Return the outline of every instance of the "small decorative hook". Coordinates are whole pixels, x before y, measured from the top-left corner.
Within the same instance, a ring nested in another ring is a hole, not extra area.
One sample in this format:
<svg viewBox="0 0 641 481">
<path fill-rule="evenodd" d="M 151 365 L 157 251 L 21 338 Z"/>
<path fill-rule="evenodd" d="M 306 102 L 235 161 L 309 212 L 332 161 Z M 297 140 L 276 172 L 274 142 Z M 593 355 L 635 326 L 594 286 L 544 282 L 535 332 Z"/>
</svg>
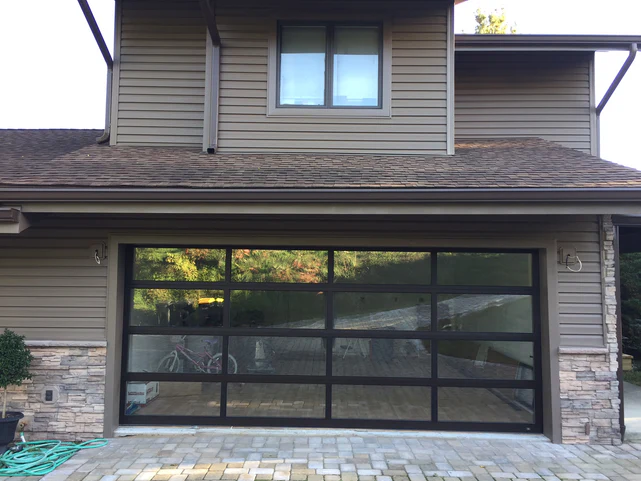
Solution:
<svg viewBox="0 0 641 481">
<path fill-rule="evenodd" d="M 574 269 L 570 267 L 570 256 L 569 254 L 566 258 L 565 266 L 568 271 L 577 273 L 582 271 L 583 265 L 578 255 L 574 257 L 576 261 L 571 265 L 578 264 L 578 268 Z"/>
<path fill-rule="evenodd" d="M 106 243 L 102 242 L 102 243 L 90 246 L 91 251 L 96 264 L 101 265 L 103 260 L 107 259 L 107 247 Z"/>
</svg>

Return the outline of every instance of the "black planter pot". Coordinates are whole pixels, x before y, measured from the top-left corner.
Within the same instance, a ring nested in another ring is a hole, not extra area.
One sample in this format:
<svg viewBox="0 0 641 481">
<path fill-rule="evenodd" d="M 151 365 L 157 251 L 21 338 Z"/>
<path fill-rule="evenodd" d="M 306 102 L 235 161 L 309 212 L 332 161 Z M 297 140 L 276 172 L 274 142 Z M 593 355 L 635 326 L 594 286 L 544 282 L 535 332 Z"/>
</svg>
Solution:
<svg viewBox="0 0 641 481">
<path fill-rule="evenodd" d="M 6 451 L 7 445 L 14 440 L 17 427 L 19 422 L 24 416 L 24 414 L 19 412 L 6 412 L 6 418 L 0 418 L 0 455 Z"/>
</svg>

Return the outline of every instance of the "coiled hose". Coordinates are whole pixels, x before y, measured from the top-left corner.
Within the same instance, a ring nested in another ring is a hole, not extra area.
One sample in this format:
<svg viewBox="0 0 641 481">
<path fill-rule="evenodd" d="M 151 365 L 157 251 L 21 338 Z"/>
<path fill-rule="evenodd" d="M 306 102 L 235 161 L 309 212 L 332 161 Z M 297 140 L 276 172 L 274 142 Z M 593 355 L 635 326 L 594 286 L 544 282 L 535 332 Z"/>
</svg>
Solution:
<svg viewBox="0 0 641 481">
<path fill-rule="evenodd" d="M 0 476 L 42 476 L 49 473 L 68 460 L 80 450 L 97 448 L 105 446 L 109 442 L 105 439 L 100 438 L 80 443 L 74 443 L 51 440 L 45 441 L 23 442 L 16 443 L 14 448 L 5 452 L 0 458 Z"/>
</svg>

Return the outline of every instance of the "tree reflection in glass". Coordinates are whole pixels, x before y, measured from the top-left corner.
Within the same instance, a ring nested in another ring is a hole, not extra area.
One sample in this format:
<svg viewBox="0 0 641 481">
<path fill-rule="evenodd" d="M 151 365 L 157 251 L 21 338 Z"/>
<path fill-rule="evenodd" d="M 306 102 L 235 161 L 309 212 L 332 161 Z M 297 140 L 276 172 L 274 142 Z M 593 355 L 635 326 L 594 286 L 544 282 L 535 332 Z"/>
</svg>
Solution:
<svg viewBox="0 0 641 481">
<path fill-rule="evenodd" d="M 285 283 L 307 283 L 311 284 L 327 282 L 328 274 L 328 251 L 294 250 L 267 250 L 245 249 L 233 249 L 232 254 L 232 282 L 244 282 L 253 283 L 262 282 Z"/>
<path fill-rule="evenodd" d="M 217 282 L 225 281 L 225 258 L 226 254 L 224 249 L 178 248 L 136 248 L 134 252 L 134 280 L 163 281 Z"/>
<path fill-rule="evenodd" d="M 430 283 L 431 275 L 430 252 L 365 251 L 336 251 L 334 263 L 334 278 L 336 283 L 379 284 L 407 284 L 424 285 Z"/>
<path fill-rule="evenodd" d="M 221 327 L 223 323 L 223 306 L 224 302 L 223 291 L 170 289 L 133 289 L 130 317 L 130 326 L 188 327 Z"/>
</svg>

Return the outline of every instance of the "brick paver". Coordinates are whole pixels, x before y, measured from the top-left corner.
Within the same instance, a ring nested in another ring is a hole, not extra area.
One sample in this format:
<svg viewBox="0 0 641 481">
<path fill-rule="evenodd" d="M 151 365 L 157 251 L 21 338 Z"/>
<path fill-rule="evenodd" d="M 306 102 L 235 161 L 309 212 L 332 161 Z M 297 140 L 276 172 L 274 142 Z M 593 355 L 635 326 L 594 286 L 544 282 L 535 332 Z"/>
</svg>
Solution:
<svg viewBox="0 0 641 481">
<path fill-rule="evenodd" d="M 350 432 L 344 436 L 315 436 L 303 431 L 293 430 L 284 435 L 259 436 L 247 434 L 202 434 L 178 437 L 130 437 L 111 440 L 107 447 L 83 451 L 52 473 L 41 479 L 48 481 L 165 481 L 218 480 L 245 481 L 495 481 L 521 480 L 560 481 L 641 481 L 641 444 L 626 444 L 619 446 L 555 445 L 538 436 L 462 436 L 445 438 L 423 434 L 413 434 L 389 436 Z M 17 480 L 35 480 L 39 478 L 0 478 L 0 481 Z"/>
</svg>

